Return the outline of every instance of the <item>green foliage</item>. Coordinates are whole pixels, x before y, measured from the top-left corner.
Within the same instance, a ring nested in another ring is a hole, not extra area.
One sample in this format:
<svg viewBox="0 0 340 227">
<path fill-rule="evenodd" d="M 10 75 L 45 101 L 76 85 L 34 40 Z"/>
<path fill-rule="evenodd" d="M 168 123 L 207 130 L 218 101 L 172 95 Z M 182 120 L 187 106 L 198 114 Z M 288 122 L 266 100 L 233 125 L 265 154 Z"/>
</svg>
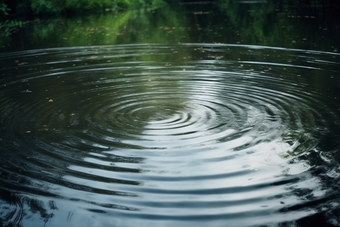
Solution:
<svg viewBox="0 0 340 227">
<path fill-rule="evenodd" d="M 112 4 L 116 7 L 114 8 L 134 8 L 146 6 L 147 7 L 155 7 L 160 6 L 164 4 L 164 1 L 160 0 L 116 0 L 112 2 L 114 3 Z"/>
<path fill-rule="evenodd" d="M 0 39 L 6 38 L 9 37 L 12 32 L 23 25 L 22 21 L 12 20 L 13 21 L 6 20 L 5 22 L 0 24 Z"/>
<path fill-rule="evenodd" d="M 59 2 L 59 1 L 41 0 L 31 0 L 31 8 L 34 14 L 38 14 L 42 15 L 49 14 L 57 14 L 61 12 L 62 10 L 62 5 L 58 4 Z"/>
<path fill-rule="evenodd" d="M 78 14 L 90 11 L 102 11 L 108 9 L 118 9 L 135 8 L 143 6 L 151 7 L 163 5 L 163 0 L 53 0 L 55 1 L 47 0 L 24 0 L 29 3 L 29 7 L 33 15 L 55 15 L 67 12 L 77 13 Z"/>
<path fill-rule="evenodd" d="M 17 29 L 17 28 L 22 26 L 22 21 L 31 18 L 45 16 L 52 17 L 50 16 L 69 15 L 82 14 L 94 11 L 117 10 L 121 9 L 147 7 L 150 9 L 159 7 L 164 4 L 163 0 L 52 0 L 18 0 L 16 4 L 11 9 L 5 4 L 3 0 L 0 0 L 0 37 L 9 37 L 11 33 Z M 12 15 L 9 15 L 8 11 L 13 10 Z"/>
<path fill-rule="evenodd" d="M 64 0 L 64 5 L 66 10 L 96 10 L 110 7 L 112 4 L 112 0 Z"/>
<path fill-rule="evenodd" d="M 81 14 L 95 11 L 96 12 L 100 11 L 100 12 L 108 10 L 117 10 L 130 8 L 151 7 L 153 8 L 162 6 L 165 2 L 162 0 L 17 0 L 16 3 L 9 8 L 4 2 L 4 0 L 0 0 L 0 22 L 5 20 L 8 16 L 10 9 L 12 13 L 16 18 L 21 20 L 38 16 L 54 16 L 63 15 L 70 14 L 68 15 Z"/>
<path fill-rule="evenodd" d="M 0 0 L 0 39 L 6 38 L 10 36 L 11 32 L 17 28 L 22 26 L 22 22 L 21 21 L 13 20 L 12 21 L 8 20 L 9 13 L 8 12 L 12 9 L 9 9 L 7 5 L 2 1 L 4 0 Z"/>
<path fill-rule="evenodd" d="M 10 11 L 10 10 L 5 3 L 0 3 L 0 17 L 7 16 L 8 16 L 8 11 Z"/>
</svg>

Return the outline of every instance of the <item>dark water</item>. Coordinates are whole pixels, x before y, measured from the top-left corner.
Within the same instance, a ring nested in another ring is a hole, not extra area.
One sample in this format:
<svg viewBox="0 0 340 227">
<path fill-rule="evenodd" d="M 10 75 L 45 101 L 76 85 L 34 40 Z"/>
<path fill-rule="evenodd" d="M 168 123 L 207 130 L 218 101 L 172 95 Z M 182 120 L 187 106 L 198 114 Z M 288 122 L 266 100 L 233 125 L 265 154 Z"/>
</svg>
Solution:
<svg viewBox="0 0 340 227">
<path fill-rule="evenodd" d="M 10 36 L 3 37 L 0 76 L 0 226 L 216 226 L 339 226 L 340 129 L 340 79 L 339 30 L 332 17 L 321 17 L 317 11 L 298 12 L 292 8 L 279 9 L 272 5 L 246 4 L 215 5 L 201 4 L 165 8 L 151 11 L 134 11 L 119 15 L 107 15 L 32 23 Z"/>
</svg>

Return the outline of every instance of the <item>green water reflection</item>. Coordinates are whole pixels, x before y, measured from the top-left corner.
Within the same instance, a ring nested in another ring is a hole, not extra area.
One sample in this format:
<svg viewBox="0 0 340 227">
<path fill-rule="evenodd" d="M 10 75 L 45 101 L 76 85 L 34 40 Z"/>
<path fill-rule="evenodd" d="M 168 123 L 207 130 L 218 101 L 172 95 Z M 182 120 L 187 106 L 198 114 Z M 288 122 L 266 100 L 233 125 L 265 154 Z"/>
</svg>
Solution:
<svg viewBox="0 0 340 227">
<path fill-rule="evenodd" d="M 289 7 L 283 8 L 274 2 L 259 4 L 242 4 L 235 1 L 224 0 L 217 3 L 171 5 L 159 9 L 151 10 L 129 11 L 118 14 L 109 13 L 78 18 L 63 18 L 52 20 L 31 22 L 10 35 L 6 33 L 1 34 L 0 45 L 3 51 L 8 51 L 16 49 L 31 49 L 51 47 L 81 46 L 113 44 L 150 43 L 215 43 L 235 43 L 285 47 L 290 48 L 312 49 L 332 51 L 337 52 L 340 38 L 336 14 L 331 12 L 323 13 L 322 8 L 311 11 L 291 9 Z"/>
</svg>

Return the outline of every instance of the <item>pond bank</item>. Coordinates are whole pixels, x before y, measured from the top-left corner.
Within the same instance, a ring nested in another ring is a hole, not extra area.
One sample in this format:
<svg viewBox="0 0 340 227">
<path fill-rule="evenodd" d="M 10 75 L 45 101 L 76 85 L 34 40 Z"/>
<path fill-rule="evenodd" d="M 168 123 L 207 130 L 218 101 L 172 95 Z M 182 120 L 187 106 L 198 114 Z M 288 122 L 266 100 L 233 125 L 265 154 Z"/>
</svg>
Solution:
<svg viewBox="0 0 340 227">
<path fill-rule="evenodd" d="M 162 0 L 149 0 L 145 1 L 141 0 L 137 1 L 127 0 L 107 0 L 91 1 L 85 0 L 80 2 L 70 0 L 60 1 L 29 0 L 16 3 L 16 1 L 8 1 L 0 2 L 0 28 L 1 36 L 8 36 L 12 33 L 17 31 L 17 29 L 29 23 L 42 20 L 48 20 L 62 18 L 82 17 L 88 15 L 102 14 L 110 12 L 117 13 L 124 11 L 143 8 L 148 9 L 154 9 L 165 6 L 166 2 Z"/>
</svg>

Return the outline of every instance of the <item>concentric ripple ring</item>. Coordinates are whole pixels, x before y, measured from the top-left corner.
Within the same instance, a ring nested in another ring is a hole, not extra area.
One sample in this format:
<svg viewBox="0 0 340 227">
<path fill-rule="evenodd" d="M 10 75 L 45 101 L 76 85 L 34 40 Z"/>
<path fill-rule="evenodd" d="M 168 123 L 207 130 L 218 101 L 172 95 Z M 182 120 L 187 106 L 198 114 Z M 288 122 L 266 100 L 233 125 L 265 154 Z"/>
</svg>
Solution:
<svg viewBox="0 0 340 227">
<path fill-rule="evenodd" d="M 336 161 L 339 153 L 339 105 L 332 91 L 325 92 L 317 80 L 322 75 L 327 75 L 325 84 L 339 82 L 340 72 L 339 54 L 333 53 L 256 46 L 211 44 L 141 44 L 127 45 L 56 48 L 1 54 L 0 105 L 0 191 L 19 199 L 9 202 L 1 196 L 1 210 L 6 210 L 6 217 L 13 222 L 22 222 L 26 214 L 24 210 L 34 202 L 42 218 L 48 218 L 51 227 L 64 222 L 69 226 L 80 220 L 90 226 L 137 226 L 169 226 L 191 224 L 198 226 L 254 226 L 290 222 L 310 216 L 323 209 L 327 212 L 335 209 L 338 183 L 329 184 L 338 179 L 339 167 Z"/>
</svg>

